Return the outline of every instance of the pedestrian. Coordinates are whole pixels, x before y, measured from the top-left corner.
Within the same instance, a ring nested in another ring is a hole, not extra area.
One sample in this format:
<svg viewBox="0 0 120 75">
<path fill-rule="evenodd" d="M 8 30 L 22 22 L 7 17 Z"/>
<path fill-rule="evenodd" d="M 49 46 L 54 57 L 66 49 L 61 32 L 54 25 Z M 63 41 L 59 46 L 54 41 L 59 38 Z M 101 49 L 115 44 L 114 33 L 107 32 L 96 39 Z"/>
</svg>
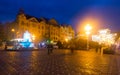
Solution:
<svg viewBox="0 0 120 75">
<path fill-rule="evenodd" d="M 47 46 L 48 54 L 50 53 L 49 50 L 50 52 L 49 48 L 49 44 Z"/>
<path fill-rule="evenodd" d="M 99 46 L 97 43 L 96 48 L 96 54 L 98 52 Z"/>
<path fill-rule="evenodd" d="M 75 45 L 73 43 L 70 47 L 71 51 L 72 54 L 74 51 Z"/>
<path fill-rule="evenodd" d="M 49 54 L 53 52 L 53 45 L 52 44 L 48 44 L 47 47 L 48 51 L 48 55 Z"/>
<path fill-rule="evenodd" d="M 53 46 L 54 45 L 50 44 L 50 51 L 52 54 L 53 50 Z"/>
<path fill-rule="evenodd" d="M 99 48 L 101 54 L 102 45 L 99 45 Z"/>
<path fill-rule="evenodd" d="M 7 44 L 5 44 L 5 46 L 4 50 L 7 50 Z"/>
</svg>

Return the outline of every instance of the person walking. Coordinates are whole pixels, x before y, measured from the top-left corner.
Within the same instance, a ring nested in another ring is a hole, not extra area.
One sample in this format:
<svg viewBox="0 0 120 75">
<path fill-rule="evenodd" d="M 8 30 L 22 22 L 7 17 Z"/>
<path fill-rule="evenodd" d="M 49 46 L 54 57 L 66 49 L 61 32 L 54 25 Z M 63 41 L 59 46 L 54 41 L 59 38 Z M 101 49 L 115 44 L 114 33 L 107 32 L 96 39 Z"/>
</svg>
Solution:
<svg viewBox="0 0 120 75">
<path fill-rule="evenodd" d="M 4 50 L 7 50 L 7 44 L 6 42 Z"/>
<path fill-rule="evenodd" d="M 53 45 L 52 44 L 48 44 L 47 47 L 48 51 L 48 55 L 49 54 L 53 52 Z"/>
<path fill-rule="evenodd" d="M 73 44 L 71 44 L 70 49 L 71 49 L 71 53 L 73 53 L 75 48 L 75 45 Z"/>
<path fill-rule="evenodd" d="M 96 54 L 98 52 L 99 48 L 99 44 L 97 44 L 96 47 L 95 51 L 96 49 Z"/>
</svg>

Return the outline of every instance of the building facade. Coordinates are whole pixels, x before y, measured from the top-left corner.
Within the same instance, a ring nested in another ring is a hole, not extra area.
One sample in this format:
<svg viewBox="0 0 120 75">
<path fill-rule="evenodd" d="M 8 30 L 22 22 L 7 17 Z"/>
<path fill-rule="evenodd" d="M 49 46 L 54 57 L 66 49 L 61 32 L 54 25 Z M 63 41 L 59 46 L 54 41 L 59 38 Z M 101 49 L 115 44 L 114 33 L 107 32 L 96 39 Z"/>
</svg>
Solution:
<svg viewBox="0 0 120 75">
<path fill-rule="evenodd" d="M 15 25 L 11 27 L 14 28 L 16 33 L 15 34 L 17 38 L 21 38 L 24 32 L 27 31 L 28 31 L 34 36 L 35 40 L 35 41 L 39 42 L 44 41 L 48 39 L 50 39 L 50 40 L 55 42 L 59 41 L 64 42 L 66 38 L 69 39 L 75 38 L 74 37 L 74 35 L 75 33 L 73 29 L 70 25 L 63 26 L 58 24 L 56 20 L 52 18 L 53 19 L 40 18 L 36 18 L 36 17 L 25 14 L 23 10 L 20 10 L 18 14 L 17 15 L 15 22 Z"/>
</svg>

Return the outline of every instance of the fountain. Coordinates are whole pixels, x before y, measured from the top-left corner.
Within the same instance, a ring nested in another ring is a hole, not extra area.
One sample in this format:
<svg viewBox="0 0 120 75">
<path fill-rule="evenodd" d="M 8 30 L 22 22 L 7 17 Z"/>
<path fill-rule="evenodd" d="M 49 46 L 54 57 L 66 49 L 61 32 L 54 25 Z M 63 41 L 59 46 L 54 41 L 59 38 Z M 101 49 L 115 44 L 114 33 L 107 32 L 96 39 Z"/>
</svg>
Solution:
<svg viewBox="0 0 120 75">
<path fill-rule="evenodd" d="M 19 42 L 22 47 L 25 48 L 34 48 L 34 43 L 32 42 L 32 38 L 31 34 L 27 31 L 23 34 L 23 41 L 21 41 Z"/>
</svg>

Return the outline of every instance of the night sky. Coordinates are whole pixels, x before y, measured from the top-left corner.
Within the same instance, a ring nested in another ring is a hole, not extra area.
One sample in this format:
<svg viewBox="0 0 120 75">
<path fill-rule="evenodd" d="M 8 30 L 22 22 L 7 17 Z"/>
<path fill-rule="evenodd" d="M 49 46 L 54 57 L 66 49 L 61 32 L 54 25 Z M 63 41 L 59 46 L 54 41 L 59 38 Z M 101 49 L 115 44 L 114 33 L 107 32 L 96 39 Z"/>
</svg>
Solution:
<svg viewBox="0 0 120 75">
<path fill-rule="evenodd" d="M 0 22 L 13 21 L 15 19 L 16 15 L 21 7 L 22 8 L 23 8 L 26 14 L 28 14 L 32 16 L 38 17 L 55 18 L 58 22 L 60 24 L 64 24 L 62 23 L 69 24 L 77 31 L 78 31 L 82 30 L 84 25 L 88 24 L 88 23 L 92 25 L 94 30 L 96 29 L 105 28 L 109 28 L 113 31 L 120 31 L 120 1 L 118 0 L 0 0 Z"/>
</svg>

